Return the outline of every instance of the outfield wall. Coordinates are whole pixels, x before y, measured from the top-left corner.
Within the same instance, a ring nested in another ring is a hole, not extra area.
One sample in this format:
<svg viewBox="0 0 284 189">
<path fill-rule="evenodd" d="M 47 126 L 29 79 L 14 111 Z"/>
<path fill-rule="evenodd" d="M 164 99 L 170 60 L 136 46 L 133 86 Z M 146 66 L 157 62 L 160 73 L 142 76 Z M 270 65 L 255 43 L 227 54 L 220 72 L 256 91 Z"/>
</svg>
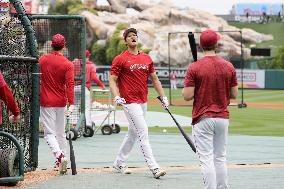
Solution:
<svg viewBox="0 0 284 189">
<path fill-rule="evenodd" d="M 236 69 L 239 86 L 240 88 L 241 86 L 241 76 L 243 73 L 243 80 L 244 88 L 257 89 L 284 89 L 284 70 L 258 70 L 244 69 L 242 74 L 241 69 Z M 169 71 L 167 67 L 156 67 L 156 72 L 158 76 L 164 87 L 168 87 L 169 85 Z M 101 81 L 103 81 L 108 86 L 108 82 L 110 66 L 97 66 L 97 74 Z M 183 87 L 183 83 L 186 73 L 186 68 L 172 68 L 171 70 L 175 72 L 177 83 L 177 87 Z"/>
</svg>

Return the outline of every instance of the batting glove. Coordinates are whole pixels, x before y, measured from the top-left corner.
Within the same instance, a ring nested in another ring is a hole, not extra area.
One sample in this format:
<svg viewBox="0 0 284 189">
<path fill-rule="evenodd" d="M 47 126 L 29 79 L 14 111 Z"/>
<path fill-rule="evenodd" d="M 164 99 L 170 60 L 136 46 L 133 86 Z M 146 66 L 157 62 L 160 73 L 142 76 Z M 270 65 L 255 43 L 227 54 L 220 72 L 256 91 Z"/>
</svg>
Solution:
<svg viewBox="0 0 284 189">
<path fill-rule="evenodd" d="M 74 105 L 70 105 L 65 113 L 65 116 L 69 117 L 72 113 L 74 109 Z"/>
<path fill-rule="evenodd" d="M 165 96 L 160 98 L 162 99 L 161 103 L 162 107 L 165 109 L 167 109 L 169 107 L 169 103 L 167 97 Z"/>
<path fill-rule="evenodd" d="M 126 103 L 125 99 L 120 97 L 121 96 L 116 96 L 115 99 L 114 99 L 116 104 L 118 105 L 122 105 Z"/>
</svg>

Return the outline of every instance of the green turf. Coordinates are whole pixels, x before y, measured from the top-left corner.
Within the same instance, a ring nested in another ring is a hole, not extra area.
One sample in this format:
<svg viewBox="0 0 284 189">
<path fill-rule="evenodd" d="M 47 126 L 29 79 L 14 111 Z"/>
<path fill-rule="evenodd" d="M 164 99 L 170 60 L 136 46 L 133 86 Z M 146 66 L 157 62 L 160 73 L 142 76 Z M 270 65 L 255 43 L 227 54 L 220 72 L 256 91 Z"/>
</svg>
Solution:
<svg viewBox="0 0 284 189">
<path fill-rule="evenodd" d="M 274 39 L 270 41 L 267 41 L 257 44 L 257 47 L 261 47 L 265 48 L 270 47 L 276 47 L 280 46 L 284 44 L 284 36 L 283 38 L 284 24 L 282 23 L 270 23 L 266 24 L 252 23 L 231 22 L 229 22 L 229 24 L 238 28 L 249 28 L 261 33 L 273 35 Z M 273 49 L 273 55 L 275 51 Z"/>
<path fill-rule="evenodd" d="M 284 136 L 284 109 L 276 109 L 264 107 L 260 108 L 250 107 L 240 109 L 235 106 L 231 106 L 230 109 L 231 115 L 229 131 L 230 134 L 241 134 L 245 135 L 266 136 Z M 284 90 L 244 90 L 244 102 L 261 102 L 280 103 L 284 103 Z M 192 106 L 171 106 L 170 109 L 172 113 L 185 116 L 191 116 Z M 161 132 L 165 129 L 167 129 L 167 132 L 178 132 L 178 129 L 174 127 L 169 128 L 157 127 L 152 128 L 148 128 L 150 132 Z M 158 105 L 148 105 L 148 111 L 165 111 Z M 181 89 L 180 89 L 173 92 L 174 97 L 182 100 L 181 94 Z M 149 91 L 149 98 L 154 99 L 157 95 L 152 88 Z M 185 127 L 187 132 L 191 132 L 191 127 Z M 240 102 L 241 96 L 241 91 L 240 90 L 238 98 Z M 168 91 L 166 88 L 166 93 L 168 96 Z"/>
</svg>

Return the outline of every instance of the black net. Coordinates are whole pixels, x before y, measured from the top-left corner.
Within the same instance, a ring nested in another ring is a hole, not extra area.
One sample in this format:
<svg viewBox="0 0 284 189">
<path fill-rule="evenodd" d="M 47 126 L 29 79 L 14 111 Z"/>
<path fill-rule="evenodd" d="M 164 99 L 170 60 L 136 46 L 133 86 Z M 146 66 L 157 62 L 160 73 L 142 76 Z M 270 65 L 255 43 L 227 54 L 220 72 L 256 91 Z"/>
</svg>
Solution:
<svg viewBox="0 0 284 189">
<path fill-rule="evenodd" d="M 15 136 L 18 140 L 23 149 L 24 155 L 25 171 L 34 170 L 37 166 L 37 158 L 35 161 L 32 148 L 36 139 L 32 137 L 36 136 L 32 134 L 31 114 L 32 84 L 32 65 L 38 61 L 34 58 L 26 58 L 30 56 L 29 52 L 30 52 L 25 31 L 21 21 L 16 17 L 11 16 L 8 14 L 0 14 L 0 70 L 3 75 L 6 82 L 10 88 L 20 109 L 21 115 L 21 119 L 20 123 L 12 124 L 9 121 L 9 115 L 11 114 L 5 104 L 1 100 L 2 116 L 2 120 L 1 129 Z M 6 137 L 0 137 L 0 146 L 1 162 L 6 161 L 7 155 L 13 153 L 16 148 L 14 144 Z M 13 150 L 10 152 L 5 152 L 8 150 Z M 6 172 L 3 168 L 2 171 Z"/>
</svg>

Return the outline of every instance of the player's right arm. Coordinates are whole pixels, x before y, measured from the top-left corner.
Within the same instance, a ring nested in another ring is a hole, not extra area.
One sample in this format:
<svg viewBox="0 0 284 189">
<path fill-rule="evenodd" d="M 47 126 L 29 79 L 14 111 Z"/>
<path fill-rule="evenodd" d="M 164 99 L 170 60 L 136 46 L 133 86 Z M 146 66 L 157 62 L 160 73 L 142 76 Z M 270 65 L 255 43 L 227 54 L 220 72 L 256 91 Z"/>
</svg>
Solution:
<svg viewBox="0 0 284 189">
<path fill-rule="evenodd" d="M 118 77 L 115 75 L 110 75 L 109 82 L 109 84 L 112 95 L 116 97 L 117 96 L 119 96 L 119 91 L 117 85 L 117 81 Z"/>
<path fill-rule="evenodd" d="M 236 99 L 238 94 L 238 86 L 236 72 L 234 68 L 233 69 L 231 82 L 230 97 L 232 99 Z"/>
<path fill-rule="evenodd" d="M 188 68 L 184 82 L 184 88 L 182 90 L 182 96 L 183 96 L 185 101 L 189 101 L 193 99 L 194 99 L 195 83 L 194 69 L 193 71 L 192 66 L 189 66 Z"/>
<path fill-rule="evenodd" d="M 66 94 L 67 98 L 68 106 L 73 105 L 74 105 L 74 65 L 71 63 L 69 63 L 65 74 L 66 88 Z"/>
</svg>

